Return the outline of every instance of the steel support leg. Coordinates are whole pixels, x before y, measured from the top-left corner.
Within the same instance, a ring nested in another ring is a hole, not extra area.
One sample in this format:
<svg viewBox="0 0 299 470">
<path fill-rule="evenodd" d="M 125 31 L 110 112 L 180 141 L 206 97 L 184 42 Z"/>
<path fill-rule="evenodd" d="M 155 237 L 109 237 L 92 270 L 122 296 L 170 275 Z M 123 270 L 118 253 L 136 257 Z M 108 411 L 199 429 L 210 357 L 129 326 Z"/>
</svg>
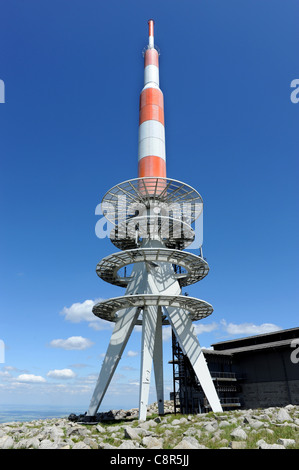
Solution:
<svg viewBox="0 0 299 470">
<path fill-rule="evenodd" d="M 103 399 L 107 389 L 127 343 L 135 324 L 140 310 L 136 308 L 126 309 L 119 312 L 110 341 L 102 367 L 98 379 L 90 404 L 88 412 L 88 416 L 94 416 L 96 413 Z"/>
<path fill-rule="evenodd" d="M 194 329 L 192 322 L 187 313 L 183 309 L 168 307 L 167 308 L 168 317 L 183 353 L 188 357 L 196 375 L 210 405 L 213 412 L 221 412 L 222 410 L 221 404 L 213 382 L 205 359 L 196 335 Z"/>
<path fill-rule="evenodd" d="M 139 420 L 146 420 L 147 409 L 149 393 L 150 381 L 154 350 L 156 331 L 157 315 L 158 307 L 148 307 L 143 310 L 142 333 L 141 364 L 140 367 L 140 387 L 139 410 Z"/>
<path fill-rule="evenodd" d="M 155 340 L 154 349 L 153 360 L 155 379 L 157 398 L 158 408 L 158 412 L 160 415 L 164 414 L 164 396 L 163 373 L 163 356 L 162 333 L 162 310 L 160 306 L 158 309 L 158 314 L 157 318 Z"/>
</svg>

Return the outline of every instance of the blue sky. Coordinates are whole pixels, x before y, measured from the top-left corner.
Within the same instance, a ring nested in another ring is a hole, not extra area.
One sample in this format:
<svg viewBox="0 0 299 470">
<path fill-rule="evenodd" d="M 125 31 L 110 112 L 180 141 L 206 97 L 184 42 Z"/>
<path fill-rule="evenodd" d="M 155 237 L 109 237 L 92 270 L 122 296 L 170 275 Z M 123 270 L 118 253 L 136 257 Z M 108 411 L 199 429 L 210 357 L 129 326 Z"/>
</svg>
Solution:
<svg viewBox="0 0 299 470">
<path fill-rule="evenodd" d="M 155 40 L 160 49 L 160 83 L 165 102 L 166 148 L 168 177 L 184 181 L 199 191 L 204 201 L 204 254 L 210 266 L 210 273 L 204 280 L 187 289 L 190 295 L 207 300 L 215 307 L 213 315 L 195 325 L 201 346 L 209 347 L 214 342 L 298 326 L 298 129 L 299 105 L 291 102 L 291 81 L 299 78 L 298 49 L 298 2 L 278 0 L 151 1 L 39 0 L 2 2 L 0 24 L 0 78 L 5 84 L 5 103 L 0 104 L 1 206 L 0 337 L 5 345 L 5 362 L 0 365 L 0 403 L 62 405 L 82 411 L 87 408 L 111 333 L 111 325 L 97 320 L 90 312 L 95 300 L 122 295 L 123 289 L 103 283 L 94 272 L 99 259 L 117 250 L 108 239 L 101 240 L 95 236 L 95 226 L 99 218 L 95 211 L 105 192 L 117 183 L 137 176 L 138 115 L 139 95 L 143 85 L 143 62 L 141 51 L 147 43 L 147 19 L 155 19 Z M 103 408 L 137 407 L 141 333 L 134 331 L 104 401 Z M 170 332 L 164 329 L 165 398 L 172 388 Z M 152 389 L 150 401 L 156 400 Z"/>
</svg>

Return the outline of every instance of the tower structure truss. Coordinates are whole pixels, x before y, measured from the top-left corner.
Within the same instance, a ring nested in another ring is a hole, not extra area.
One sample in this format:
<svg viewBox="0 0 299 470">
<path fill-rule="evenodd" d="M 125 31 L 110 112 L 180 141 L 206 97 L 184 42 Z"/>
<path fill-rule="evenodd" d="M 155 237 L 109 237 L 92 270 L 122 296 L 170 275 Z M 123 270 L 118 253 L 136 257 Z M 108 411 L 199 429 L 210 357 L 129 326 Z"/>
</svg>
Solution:
<svg viewBox="0 0 299 470">
<path fill-rule="evenodd" d="M 94 417 L 103 399 L 135 325 L 142 325 L 140 377 L 139 404 L 139 420 L 146 420 L 151 374 L 153 365 L 159 414 L 164 414 L 163 361 L 162 334 L 163 325 L 170 325 L 183 352 L 187 355 L 213 411 L 223 411 L 202 351 L 192 323 L 213 313 L 213 308 L 208 302 L 182 294 L 182 287 L 196 283 L 205 277 L 209 271 L 208 263 L 200 256 L 184 251 L 194 240 L 195 234 L 192 225 L 202 212 L 203 202 L 199 193 L 187 184 L 166 177 L 166 161 L 163 94 L 159 85 L 159 52 L 154 43 L 154 21 L 149 19 L 149 42 L 144 51 L 144 86 L 140 95 L 138 160 L 138 177 L 116 185 L 105 194 L 102 203 L 103 215 L 114 225 L 109 239 L 120 250 L 105 257 L 98 264 L 96 270 L 99 277 L 109 283 L 125 288 L 124 295 L 99 302 L 93 308 L 93 313 L 98 317 L 115 323 L 109 344 L 87 413 L 88 418 Z M 130 275 L 120 275 L 120 271 L 130 265 L 132 269 Z"/>
</svg>

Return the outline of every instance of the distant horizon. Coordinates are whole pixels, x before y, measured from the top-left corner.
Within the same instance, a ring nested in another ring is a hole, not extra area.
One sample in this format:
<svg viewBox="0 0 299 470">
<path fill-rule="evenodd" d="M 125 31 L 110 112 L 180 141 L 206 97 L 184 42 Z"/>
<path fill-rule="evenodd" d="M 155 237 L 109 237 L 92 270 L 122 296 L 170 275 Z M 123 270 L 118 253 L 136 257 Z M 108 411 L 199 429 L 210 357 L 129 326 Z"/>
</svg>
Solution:
<svg viewBox="0 0 299 470">
<path fill-rule="evenodd" d="M 66 419 L 71 414 L 79 415 L 87 412 L 86 407 L 77 405 L 78 406 L 64 405 L 49 405 L 43 404 L 39 405 L 19 404 L 14 405 L 12 404 L 0 404 L 0 423 L 10 422 L 14 421 L 19 422 L 30 421 L 42 419 L 49 419 L 57 417 L 62 417 L 56 415 L 63 415 Z M 107 412 L 111 410 L 123 410 L 128 411 L 133 408 L 138 408 L 136 407 L 121 407 L 110 406 L 112 407 L 103 406 L 98 412 Z"/>
</svg>

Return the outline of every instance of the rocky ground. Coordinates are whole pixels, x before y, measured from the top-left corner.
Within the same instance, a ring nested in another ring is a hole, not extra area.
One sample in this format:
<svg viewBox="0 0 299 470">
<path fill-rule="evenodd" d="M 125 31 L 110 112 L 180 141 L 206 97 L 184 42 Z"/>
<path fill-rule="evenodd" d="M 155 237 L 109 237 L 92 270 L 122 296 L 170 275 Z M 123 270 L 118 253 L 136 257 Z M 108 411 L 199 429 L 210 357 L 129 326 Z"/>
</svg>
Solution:
<svg viewBox="0 0 299 470">
<path fill-rule="evenodd" d="M 285 449 L 299 449 L 299 406 L 289 405 L 281 408 L 273 407 L 262 409 L 239 410 L 195 415 L 181 415 L 173 413 L 172 402 L 165 402 L 165 416 L 158 416 L 156 404 L 149 406 L 147 420 L 143 422 L 138 421 L 138 410 L 134 409 L 126 411 L 120 410 L 101 414 L 101 422 L 93 425 L 79 424 L 73 416 L 73 421 L 67 418 L 37 420 L 29 422 L 13 422 L 0 424 L 0 449 L 150 449 Z"/>
</svg>

